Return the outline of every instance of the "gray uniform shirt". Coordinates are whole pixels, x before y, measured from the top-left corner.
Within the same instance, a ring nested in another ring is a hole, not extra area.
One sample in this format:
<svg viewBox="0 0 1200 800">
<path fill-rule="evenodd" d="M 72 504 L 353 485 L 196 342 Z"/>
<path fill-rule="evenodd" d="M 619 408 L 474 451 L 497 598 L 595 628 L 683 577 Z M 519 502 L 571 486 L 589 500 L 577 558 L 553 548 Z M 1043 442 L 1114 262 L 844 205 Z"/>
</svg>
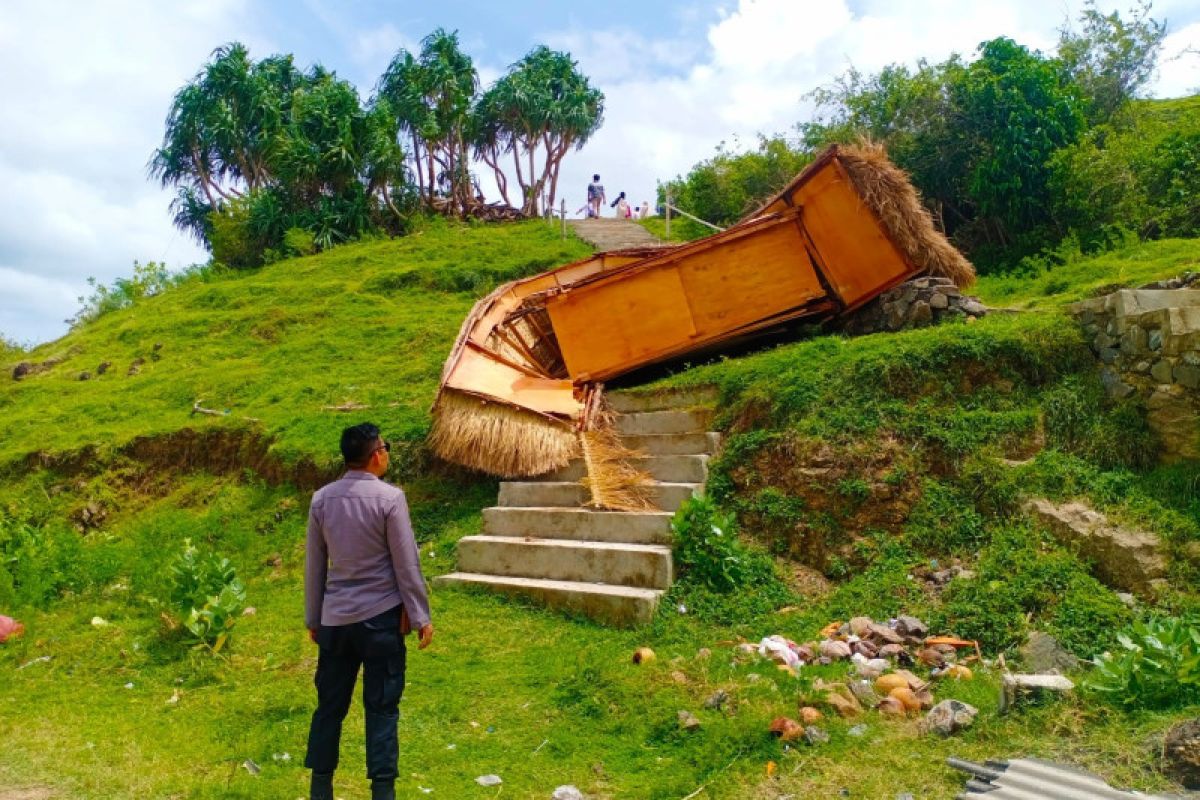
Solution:
<svg viewBox="0 0 1200 800">
<path fill-rule="evenodd" d="M 418 629 L 431 621 L 425 582 L 420 570 L 419 555 L 403 491 L 364 471 L 350 470 L 339 480 L 319 489 L 312 498 L 307 531 L 305 575 L 305 627 L 345 625 L 363 621 L 403 603 L 413 628 Z"/>
</svg>

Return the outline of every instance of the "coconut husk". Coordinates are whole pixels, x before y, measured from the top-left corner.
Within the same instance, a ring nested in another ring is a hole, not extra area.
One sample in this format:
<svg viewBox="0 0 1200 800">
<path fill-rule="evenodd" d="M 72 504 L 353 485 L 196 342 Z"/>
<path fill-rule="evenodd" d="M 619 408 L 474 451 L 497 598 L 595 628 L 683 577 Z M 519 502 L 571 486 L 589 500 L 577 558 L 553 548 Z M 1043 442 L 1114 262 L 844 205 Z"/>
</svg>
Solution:
<svg viewBox="0 0 1200 800">
<path fill-rule="evenodd" d="M 580 446 L 573 424 L 502 403 L 490 401 L 444 387 L 432 410 L 433 423 L 429 443 L 435 453 L 443 459 L 501 477 L 534 476 L 561 468 L 579 454 Z"/>
<path fill-rule="evenodd" d="M 585 477 L 580 481 L 588 490 L 590 498 L 588 505 L 599 508 L 622 511 L 643 511 L 655 508 L 650 496 L 653 479 L 649 474 L 633 466 L 629 460 L 642 454 L 623 446 L 615 428 L 615 416 L 603 401 L 601 390 L 597 388 L 589 407 L 585 430 L 580 432 L 580 446 L 586 469 Z"/>
<path fill-rule="evenodd" d="M 882 145 L 865 140 L 856 146 L 840 146 L 837 151 L 837 158 L 845 168 L 860 195 L 887 229 L 893 241 L 905 254 L 913 264 L 933 275 L 949 278 L 962 289 L 975 281 L 975 269 L 934 225 L 933 220 L 905 172 L 890 161 Z"/>
</svg>

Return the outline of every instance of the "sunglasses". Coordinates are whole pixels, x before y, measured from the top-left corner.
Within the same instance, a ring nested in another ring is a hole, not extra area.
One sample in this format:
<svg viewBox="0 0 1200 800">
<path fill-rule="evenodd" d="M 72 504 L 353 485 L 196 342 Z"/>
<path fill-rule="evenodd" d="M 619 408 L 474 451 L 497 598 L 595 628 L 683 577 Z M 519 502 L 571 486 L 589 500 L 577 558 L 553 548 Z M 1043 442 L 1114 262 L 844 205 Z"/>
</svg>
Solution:
<svg viewBox="0 0 1200 800">
<path fill-rule="evenodd" d="M 391 446 L 390 442 L 385 442 L 379 447 L 375 448 L 372 452 L 373 453 L 377 452 L 381 450 L 388 452 L 390 455 Z"/>
</svg>

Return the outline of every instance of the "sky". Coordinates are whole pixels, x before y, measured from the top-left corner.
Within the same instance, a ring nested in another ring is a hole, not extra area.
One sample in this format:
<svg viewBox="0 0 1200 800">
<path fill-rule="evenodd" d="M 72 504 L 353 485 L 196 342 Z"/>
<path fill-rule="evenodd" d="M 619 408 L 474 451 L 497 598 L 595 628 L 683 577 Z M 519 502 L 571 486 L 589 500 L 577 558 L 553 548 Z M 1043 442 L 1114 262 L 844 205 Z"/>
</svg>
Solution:
<svg viewBox="0 0 1200 800">
<path fill-rule="evenodd" d="M 168 206 L 173 195 L 146 178 L 146 163 L 160 140 L 170 100 L 221 44 L 240 40 L 255 58 L 290 52 L 301 66 L 319 63 L 355 84 L 365 99 L 397 49 L 419 50 L 419 40 L 438 27 L 458 32 L 463 49 L 473 58 L 485 86 L 538 43 L 569 52 L 606 96 L 605 121 L 598 134 L 563 162 L 560 189 L 570 212 L 583 205 L 587 181 L 598 171 L 611 197 L 623 190 L 634 204 L 653 199 L 657 184 L 712 156 L 720 142 L 735 149 L 752 146 L 757 134 L 784 133 L 813 113 L 804 95 L 829 83 L 851 66 L 868 73 L 892 63 L 941 60 L 956 52 L 968 57 L 983 40 L 1005 35 L 1042 52 L 1053 52 L 1059 28 L 1079 15 L 1081 0 L 722 0 L 609 0 L 589 4 L 542 0 L 415 2 L 404 0 L 104 0 L 0 0 L 0 336 L 28 345 L 61 337 L 92 277 L 104 285 L 131 273 L 134 260 L 165 262 L 172 270 L 208 260 L 205 250 L 172 227 Z M 1200 91 L 1200 4 L 1192 0 L 1158 0 L 1152 16 L 1167 20 L 1169 33 L 1150 96 L 1171 98 Z M 1129 7 L 1100 0 L 1102 11 Z"/>
</svg>

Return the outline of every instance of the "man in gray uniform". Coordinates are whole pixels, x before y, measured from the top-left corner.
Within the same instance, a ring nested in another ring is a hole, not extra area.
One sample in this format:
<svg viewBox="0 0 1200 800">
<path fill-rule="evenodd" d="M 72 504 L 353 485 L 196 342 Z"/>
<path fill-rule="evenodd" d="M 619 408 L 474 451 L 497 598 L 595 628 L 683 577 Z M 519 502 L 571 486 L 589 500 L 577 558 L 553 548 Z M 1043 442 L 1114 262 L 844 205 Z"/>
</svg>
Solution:
<svg viewBox="0 0 1200 800">
<path fill-rule="evenodd" d="M 311 639 L 320 649 L 315 681 L 319 702 L 311 722 L 305 766 L 312 770 L 311 800 L 333 800 L 332 776 L 337 766 L 342 725 L 352 699 L 360 665 L 363 669 L 367 769 L 374 800 L 393 800 L 398 767 L 398 706 L 405 684 L 406 648 L 404 638 L 413 628 L 419 631 L 419 649 L 427 648 L 433 637 L 429 605 L 404 492 L 380 479 L 390 464 L 390 448 L 375 425 L 364 423 L 342 431 L 341 450 L 347 470 L 341 479 L 318 490 L 312 498 L 307 533 L 305 575 L 305 618 Z"/>
</svg>

